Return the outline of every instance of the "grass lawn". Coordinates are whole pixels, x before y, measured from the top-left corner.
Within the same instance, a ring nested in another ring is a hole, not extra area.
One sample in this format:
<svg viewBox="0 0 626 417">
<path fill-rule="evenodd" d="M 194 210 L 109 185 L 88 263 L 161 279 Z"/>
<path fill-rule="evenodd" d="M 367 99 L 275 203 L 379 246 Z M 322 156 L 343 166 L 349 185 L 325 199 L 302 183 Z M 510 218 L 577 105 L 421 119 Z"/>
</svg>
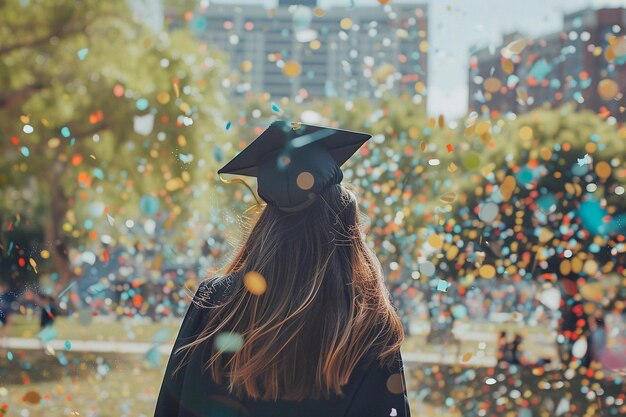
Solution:
<svg viewBox="0 0 626 417">
<path fill-rule="evenodd" d="M 15 351 L 13 361 L 8 361 L 6 357 L 0 358 L 0 405 L 8 406 L 8 411 L 5 417 L 16 417 L 85 416 L 111 417 L 130 416 L 151 416 L 163 375 L 166 357 L 159 368 L 150 368 L 140 355 L 98 355 L 91 353 L 82 354 L 74 352 L 65 352 L 69 364 L 63 368 L 56 358 L 41 351 Z M 24 400 L 25 395 L 35 401 L 39 398 L 40 402 L 36 404 Z"/>
<path fill-rule="evenodd" d="M 150 343 L 157 332 L 163 329 L 169 329 L 169 340 L 173 343 L 180 327 L 181 319 L 157 323 L 133 321 L 129 319 L 118 322 L 99 321 L 97 317 L 88 325 L 81 325 L 77 318 L 58 316 L 54 325 L 58 332 L 58 340 L 90 340 L 124 342 L 145 342 Z M 39 331 L 39 323 L 36 317 L 30 319 L 23 315 L 13 315 L 13 324 L 10 337 L 35 337 Z"/>
</svg>

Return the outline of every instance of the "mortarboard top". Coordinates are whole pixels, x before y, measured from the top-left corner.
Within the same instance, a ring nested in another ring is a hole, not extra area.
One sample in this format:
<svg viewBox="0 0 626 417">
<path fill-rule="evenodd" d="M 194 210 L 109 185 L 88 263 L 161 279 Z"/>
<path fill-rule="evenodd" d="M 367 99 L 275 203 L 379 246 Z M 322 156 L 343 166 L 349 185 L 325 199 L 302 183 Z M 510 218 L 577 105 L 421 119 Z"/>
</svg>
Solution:
<svg viewBox="0 0 626 417">
<path fill-rule="evenodd" d="M 331 184 L 339 184 L 344 176 L 340 168 L 372 135 L 364 133 L 280 120 L 274 122 L 257 138 L 218 171 L 218 174 L 230 174 L 257 177 L 258 192 L 260 197 L 269 204 L 274 205 L 284 211 L 293 212 L 307 207 L 321 191 Z"/>
</svg>

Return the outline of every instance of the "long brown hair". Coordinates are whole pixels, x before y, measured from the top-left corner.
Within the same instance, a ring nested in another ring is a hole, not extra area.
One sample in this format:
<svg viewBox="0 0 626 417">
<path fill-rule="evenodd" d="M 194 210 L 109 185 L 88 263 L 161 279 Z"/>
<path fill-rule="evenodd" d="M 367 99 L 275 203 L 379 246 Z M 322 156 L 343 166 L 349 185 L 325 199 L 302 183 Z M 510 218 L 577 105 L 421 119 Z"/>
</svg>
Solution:
<svg viewBox="0 0 626 417">
<path fill-rule="evenodd" d="M 203 330 L 194 341 L 178 349 L 176 353 L 195 348 L 221 332 L 233 332 L 243 336 L 244 343 L 232 356 L 224 366 L 229 376 L 229 391 L 239 397 L 244 393 L 250 398 L 266 400 L 290 400 L 319 399 L 320 395 L 329 398 L 331 391 L 342 397 L 341 386 L 347 383 L 353 371 L 364 357 L 377 359 L 383 366 L 391 364 L 404 339 L 403 327 L 384 282 L 380 263 L 371 249 L 367 246 L 359 217 L 366 216 L 359 210 L 356 197 L 351 189 L 339 184 L 326 188 L 311 206 L 300 212 L 285 214 L 269 204 L 261 211 L 243 243 L 221 277 L 253 271 L 260 273 L 267 281 L 266 291 L 260 295 L 250 293 L 240 280 L 225 302 L 209 315 Z M 213 381 L 221 384 L 223 352 L 214 347 L 204 369 L 210 369 Z"/>
</svg>

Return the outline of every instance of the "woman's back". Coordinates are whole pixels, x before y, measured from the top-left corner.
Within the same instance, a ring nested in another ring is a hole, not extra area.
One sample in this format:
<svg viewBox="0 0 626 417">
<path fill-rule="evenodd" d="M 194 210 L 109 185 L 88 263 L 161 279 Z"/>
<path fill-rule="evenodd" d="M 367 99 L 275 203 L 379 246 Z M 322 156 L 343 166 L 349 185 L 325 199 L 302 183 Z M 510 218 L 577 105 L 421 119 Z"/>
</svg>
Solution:
<svg viewBox="0 0 626 417">
<path fill-rule="evenodd" d="M 330 399 L 291 401 L 266 401 L 252 399 L 246 396 L 240 399 L 230 395 L 226 384 L 216 384 L 207 372 L 201 371 L 210 354 L 210 349 L 198 349 L 193 351 L 187 363 L 177 373 L 173 372 L 182 360 L 179 356 L 172 355 L 167 365 L 155 412 L 155 417 L 211 417 L 215 416 L 228 417 L 240 416 L 261 417 L 297 417 L 320 416 L 327 417 L 410 416 L 401 355 L 397 351 L 397 358 L 393 365 L 388 368 L 379 364 L 374 354 L 363 357 L 355 369 L 346 385 L 342 386 L 344 396 L 331 395 Z M 173 348 L 173 352 L 200 332 L 203 324 L 212 310 L 201 305 L 214 304 L 228 298 L 232 291 L 241 286 L 242 277 L 238 274 L 233 275 L 218 280 L 204 281 L 200 286 L 188 310 Z M 206 294 L 210 294 L 208 301 Z"/>
</svg>

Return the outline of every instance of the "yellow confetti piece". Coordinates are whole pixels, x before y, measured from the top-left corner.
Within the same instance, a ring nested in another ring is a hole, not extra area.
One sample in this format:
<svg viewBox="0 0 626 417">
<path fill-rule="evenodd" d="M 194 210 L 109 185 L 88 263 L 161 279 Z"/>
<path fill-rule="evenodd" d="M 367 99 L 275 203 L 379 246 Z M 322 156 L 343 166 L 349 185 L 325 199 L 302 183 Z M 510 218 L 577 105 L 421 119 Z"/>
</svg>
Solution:
<svg viewBox="0 0 626 417">
<path fill-rule="evenodd" d="M 170 95 L 166 92 L 160 92 L 157 96 L 157 101 L 161 104 L 166 104 L 168 103 L 170 99 Z"/>
<path fill-rule="evenodd" d="M 283 68 L 283 74 L 288 77 L 295 77 L 301 74 L 301 66 L 298 62 L 294 61 L 289 61 L 287 62 L 286 62 Z"/>
<path fill-rule="evenodd" d="M 442 202 L 450 204 L 455 201 L 456 197 L 456 193 L 452 192 L 448 192 L 450 193 L 443 194 L 440 198 L 440 199 Z"/>
<path fill-rule="evenodd" d="M 611 100 L 615 98 L 619 93 L 619 85 L 614 80 L 610 79 L 603 79 L 598 83 L 597 90 L 602 99 L 607 100 Z"/>
<path fill-rule="evenodd" d="M 475 132 L 476 134 L 481 135 L 487 133 L 490 127 L 490 121 L 486 120 L 480 122 L 476 125 Z"/>
<path fill-rule="evenodd" d="M 474 124 L 472 124 L 465 129 L 464 136 L 467 137 L 472 136 L 470 135 L 474 134 L 475 129 L 476 125 Z"/>
<path fill-rule="evenodd" d="M 442 237 L 436 234 L 434 234 L 429 237 L 427 241 L 433 248 L 439 249 L 443 246 L 443 241 Z"/>
<path fill-rule="evenodd" d="M 514 69 L 514 65 L 512 61 L 508 59 L 506 59 L 501 62 L 501 67 L 504 73 L 509 74 L 511 74 L 512 73 Z"/>
<path fill-rule="evenodd" d="M 501 81 L 496 78 L 492 77 L 487 79 L 486 79 L 483 84 L 484 89 L 489 92 L 491 93 L 495 93 L 499 90 L 502 85 Z"/>
<path fill-rule="evenodd" d="M 524 126 L 519 129 L 519 137 L 523 140 L 529 140 L 532 138 L 533 134 L 533 130 L 531 127 L 527 126 Z"/>
<path fill-rule="evenodd" d="M 510 58 L 511 56 L 520 54 L 527 44 L 528 43 L 526 39 L 520 39 L 511 42 L 501 49 L 501 54 L 506 58 Z"/>
<path fill-rule="evenodd" d="M 173 85 L 174 90 L 175 94 L 175 95 L 178 99 L 179 95 L 179 88 L 177 82 L 174 82 Z"/>
<path fill-rule="evenodd" d="M 440 115 L 438 118 L 438 122 L 439 128 L 443 128 L 445 124 L 445 120 L 443 115 Z"/>
<path fill-rule="evenodd" d="M 494 266 L 489 264 L 484 264 L 486 265 L 482 265 L 479 271 L 480 276 L 485 279 L 489 279 L 494 277 L 496 273 L 495 267 Z"/>
<path fill-rule="evenodd" d="M 510 199 L 513 193 L 516 186 L 516 179 L 512 176 L 507 176 L 504 180 L 500 188 L 500 192 L 502 197 L 502 200 L 506 202 Z"/>
<path fill-rule="evenodd" d="M 53 149 L 57 148 L 60 144 L 61 143 L 59 139 L 59 138 L 54 137 L 48 140 L 48 147 L 52 149 Z"/>
<path fill-rule="evenodd" d="M 434 128 L 436 124 L 435 118 L 434 117 L 430 117 L 428 121 L 428 125 L 430 128 Z"/>
<path fill-rule="evenodd" d="M 253 65 L 252 61 L 248 60 L 246 60 L 241 63 L 240 68 L 241 72 L 246 73 L 250 72 L 252 69 Z"/>
<path fill-rule="evenodd" d="M 32 268 L 34 269 L 35 273 L 38 273 L 37 269 L 37 265 L 35 260 L 33 258 L 29 258 L 29 262 Z"/>
<path fill-rule="evenodd" d="M 467 352 L 462 356 L 461 361 L 464 362 L 468 362 L 473 356 L 473 352 Z"/>
<path fill-rule="evenodd" d="M 447 170 L 451 173 L 455 172 L 457 169 L 457 167 L 455 163 L 451 162 L 448 166 Z"/>
<path fill-rule="evenodd" d="M 267 283 L 265 279 L 262 275 L 255 271 L 250 271 L 244 275 L 244 285 L 248 291 L 252 294 L 259 296 L 265 293 L 267 287 Z"/>
</svg>

